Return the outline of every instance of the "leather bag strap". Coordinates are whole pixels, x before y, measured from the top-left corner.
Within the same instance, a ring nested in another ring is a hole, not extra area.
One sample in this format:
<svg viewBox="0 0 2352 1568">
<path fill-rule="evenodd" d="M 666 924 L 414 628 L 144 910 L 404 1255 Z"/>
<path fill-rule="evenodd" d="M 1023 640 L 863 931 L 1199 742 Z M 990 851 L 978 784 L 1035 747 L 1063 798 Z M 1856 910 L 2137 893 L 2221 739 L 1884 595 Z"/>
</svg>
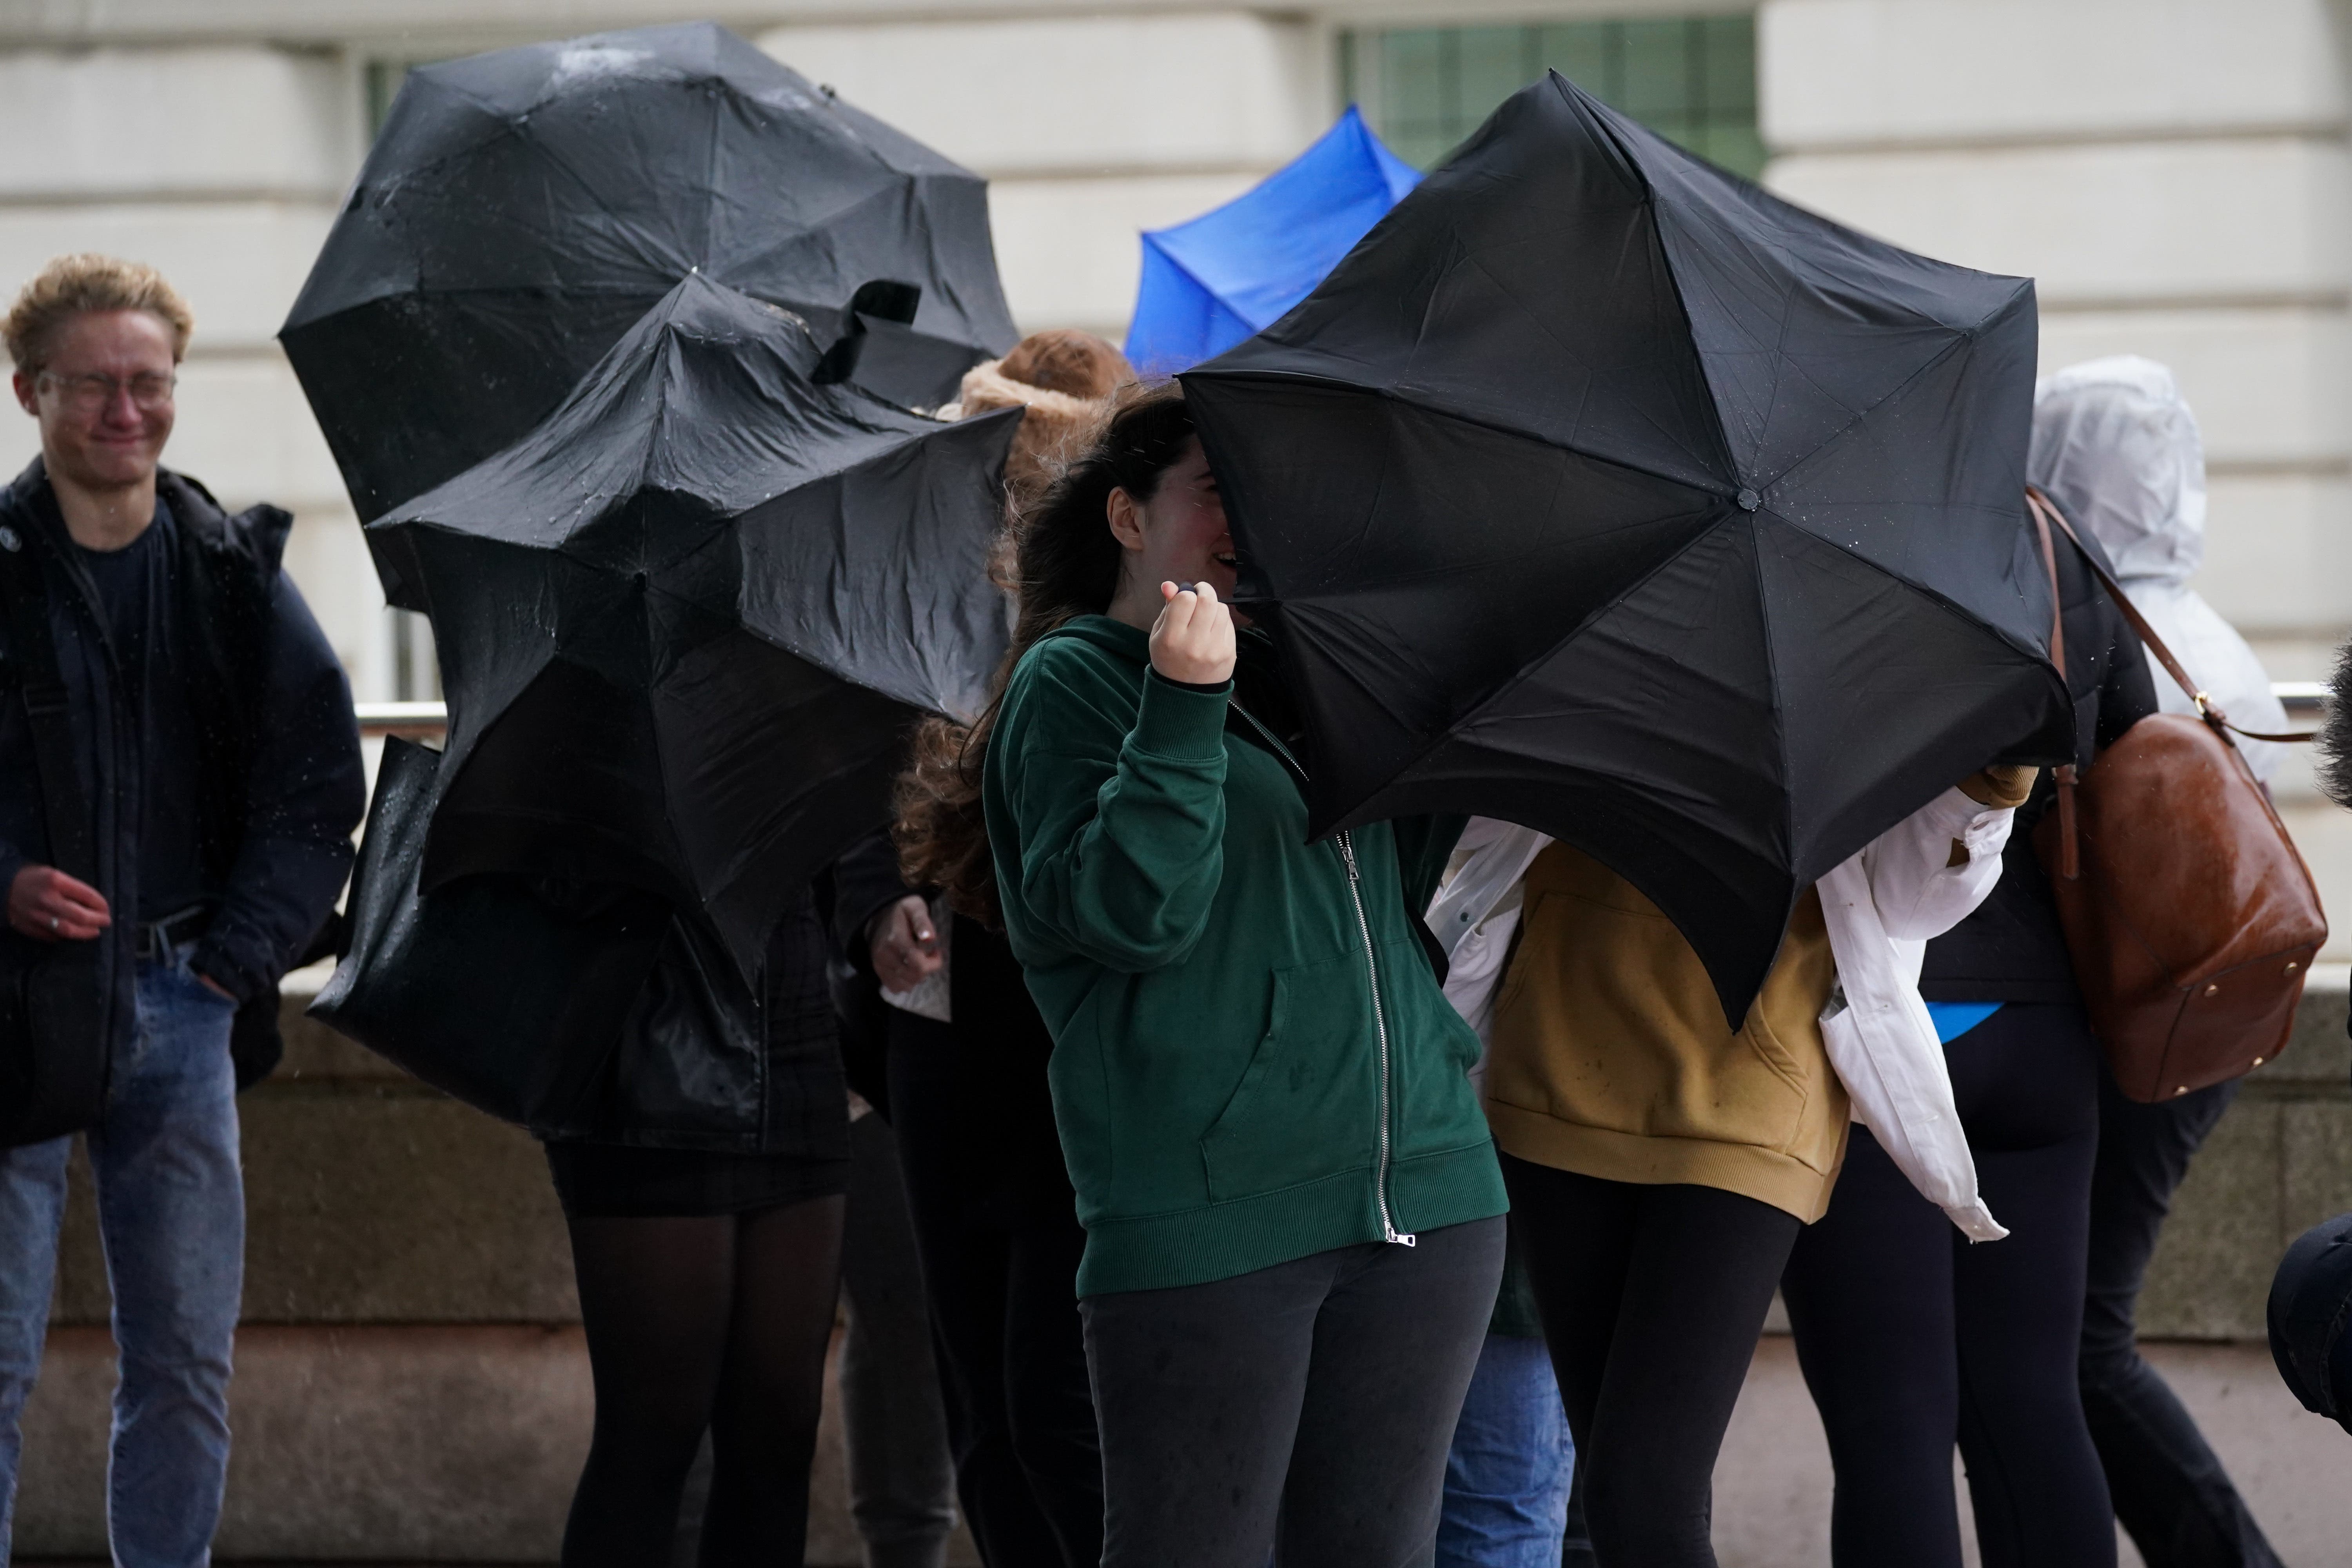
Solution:
<svg viewBox="0 0 2352 1568">
<path fill-rule="evenodd" d="M 2229 721 L 2225 713 L 2201 690 L 2123 590 L 2121 585 L 2084 545 L 2070 523 L 2042 492 L 2029 485 L 2026 497 L 2041 531 L 2045 557 L 2051 552 L 2050 524 L 2063 531 L 2142 641 L 2194 703 L 2200 717 L 2219 731 L 2232 731 L 2246 738 L 2276 742 L 2297 742 L 2314 740 L 2317 731 L 2261 732 L 2245 730 Z M 2054 595 L 2056 592 L 2054 561 L 2050 563 Z M 2054 640 L 2053 658 L 2058 658 Z"/>
<path fill-rule="evenodd" d="M 2054 546 L 2049 521 L 2057 514 L 2040 497 L 2030 486 L 2027 492 L 2028 505 L 2036 525 L 2040 547 L 2048 576 L 2053 604 L 2053 625 L 2050 644 L 2052 660 L 2071 700 L 2071 689 L 2064 653 L 2063 621 L 2063 596 L 2056 570 Z M 2060 840 L 2060 876 L 2072 882 L 2079 878 L 2079 853 L 2074 791 L 2079 776 L 2079 769 L 2070 763 L 2052 770 L 2057 789 Z"/>
<path fill-rule="evenodd" d="M 0 611 L 5 611 L 22 671 L 21 689 L 44 806 L 50 863 L 79 879 L 93 883 L 99 875 L 91 826 L 80 787 L 68 703 L 40 584 L 41 568 L 35 552 L 43 547 L 31 528 L 8 529 L 0 547 L 14 542 L 0 558 Z"/>
</svg>

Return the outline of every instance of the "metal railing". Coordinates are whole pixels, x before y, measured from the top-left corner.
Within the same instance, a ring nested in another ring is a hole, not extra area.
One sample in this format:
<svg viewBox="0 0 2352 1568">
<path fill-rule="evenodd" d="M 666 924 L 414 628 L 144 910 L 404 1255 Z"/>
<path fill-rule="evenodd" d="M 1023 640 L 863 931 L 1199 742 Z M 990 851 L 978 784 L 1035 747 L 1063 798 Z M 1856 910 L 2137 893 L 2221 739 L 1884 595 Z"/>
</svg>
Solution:
<svg viewBox="0 0 2352 1568">
<path fill-rule="evenodd" d="M 2329 699 L 2329 689 L 2326 683 L 2312 681 L 2273 682 L 2273 689 L 2291 718 L 2299 721 L 2315 721 L 2323 716 Z"/>
<path fill-rule="evenodd" d="M 436 701 L 359 702 L 354 707 L 362 735 L 416 737 L 439 735 L 446 731 L 447 721 L 446 703 Z"/>
<path fill-rule="evenodd" d="M 373 736 L 394 735 L 412 737 L 439 735 L 446 730 L 446 705 L 440 701 L 364 702 L 355 705 L 362 733 Z M 2327 683 L 2312 681 L 2273 681 L 2273 689 L 2293 720 L 2315 721 L 2323 715 L 2328 700 Z"/>
</svg>

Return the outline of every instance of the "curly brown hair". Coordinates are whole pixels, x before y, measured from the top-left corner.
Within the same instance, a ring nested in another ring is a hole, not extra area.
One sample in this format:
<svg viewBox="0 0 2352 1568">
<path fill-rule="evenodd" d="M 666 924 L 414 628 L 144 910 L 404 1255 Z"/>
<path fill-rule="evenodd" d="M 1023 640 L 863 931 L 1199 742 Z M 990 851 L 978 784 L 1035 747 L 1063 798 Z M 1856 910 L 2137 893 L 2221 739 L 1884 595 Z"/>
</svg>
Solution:
<svg viewBox="0 0 2352 1568">
<path fill-rule="evenodd" d="M 939 889 L 956 911 L 994 929 L 1002 924 L 982 803 L 982 780 L 988 743 L 1004 687 L 1022 657 L 1045 635 L 1078 616 L 1102 613 L 1118 591 L 1123 554 L 1108 524 L 1108 505 L 1113 489 L 1147 502 L 1194 437 L 1194 423 L 1181 389 L 1173 382 L 1122 388 L 1099 432 L 1049 489 L 1030 516 L 1015 518 L 1015 586 L 1019 608 L 1012 644 L 993 679 L 991 704 L 969 727 L 937 716 L 918 726 L 909 765 L 898 779 L 893 835 L 907 885 Z"/>
<path fill-rule="evenodd" d="M 21 289 L 0 329 L 0 341 L 17 371 L 34 376 L 46 368 L 58 330 L 74 316 L 89 312 L 142 310 L 159 318 L 172 333 L 173 361 L 183 359 L 193 330 L 193 316 L 184 300 L 160 272 L 149 266 L 93 253 L 76 253 L 55 258 Z"/>
<path fill-rule="evenodd" d="M 2338 660 L 2329 685 L 2329 703 L 2318 735 L 2319 783 L 2326 796 L 2339 805 L 2352 810 L 2352 641 L 2338 650 Z"/>
</svg>

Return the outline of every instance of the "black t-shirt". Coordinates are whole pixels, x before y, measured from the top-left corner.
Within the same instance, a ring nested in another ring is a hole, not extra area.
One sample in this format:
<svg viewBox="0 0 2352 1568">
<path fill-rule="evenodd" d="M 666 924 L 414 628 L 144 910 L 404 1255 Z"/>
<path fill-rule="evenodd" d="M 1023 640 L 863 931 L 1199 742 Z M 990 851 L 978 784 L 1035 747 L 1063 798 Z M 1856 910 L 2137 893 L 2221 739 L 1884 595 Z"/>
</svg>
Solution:
<svg viewBox="0 0 2352 1568">
<path fill-rule="evenodd" d="M 144 670 L 154 599 L 168 586 L 163 580 L 168 571 L 166 530 L 152 523 L 129 545 L 117 551 L 99 551 L 75 544 L 74 552 L 95 589 L 118 670 Z M 159 518 L 164 507 L 158 501 Z"/>
<path fill-rule="evenodd" d="M 184 661 L 176 656 L 178 621 L 176 523 L 160 498 L 154 521 L 131 544 L 110 552 L 75 546 L 74 552 L 94 590 L 118 676 L 120 700 L 138 738 L 137 799 L 140 846 L 137 918 L 144 923 L 172 915 L 213 898 L 202 866 L 198 824 L 198 784 L 201 755 L 196 716 Z"/>
</svg>

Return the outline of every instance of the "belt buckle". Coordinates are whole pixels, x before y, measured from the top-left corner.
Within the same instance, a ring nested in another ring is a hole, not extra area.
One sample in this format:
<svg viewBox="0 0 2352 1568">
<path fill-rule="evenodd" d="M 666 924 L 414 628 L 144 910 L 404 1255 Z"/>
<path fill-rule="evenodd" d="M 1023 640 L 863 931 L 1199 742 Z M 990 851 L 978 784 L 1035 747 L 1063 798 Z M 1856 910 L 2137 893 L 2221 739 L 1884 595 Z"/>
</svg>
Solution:
<svg viewBox="0 0 2352 1568">
<path fill-rule="evenodd" d="M 175 935 L 176 930 L 202 920 L 208 911 L 202 906 L 194 906 L 166 916 L 156 921 L 143 923 L 137 928 L 136 954 L 140 961 L 162 963 L 170 963 L 181 938 Z M 186 940 L 194 940 L 193 931 Z"/>
</svg>

